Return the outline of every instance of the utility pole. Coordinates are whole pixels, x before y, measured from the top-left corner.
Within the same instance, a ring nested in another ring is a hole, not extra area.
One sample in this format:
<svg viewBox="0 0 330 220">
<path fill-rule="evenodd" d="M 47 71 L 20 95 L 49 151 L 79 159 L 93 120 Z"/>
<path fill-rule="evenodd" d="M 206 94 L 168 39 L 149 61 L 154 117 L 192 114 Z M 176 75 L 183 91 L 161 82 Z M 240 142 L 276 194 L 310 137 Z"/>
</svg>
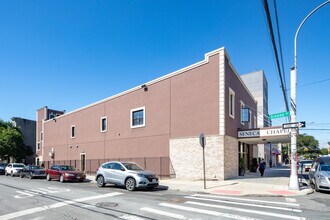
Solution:
<svg viewBox="0 0 330 220">
<path fill-rule="evenodd" d="M 290 73 L 291 85 L 291 90 L 290 94 L 291 98 L 290 103 L 290 107 L 291 123 L 295 123 L 296 121 L 296 96 L 297 74 L 297 55 L 296 48 L 297 38 L 300 30 L 302 26 L 310 16 L 316 12 L 319 9 L 329 3 L 330 3 L 330 0 L 328 0 L 316 8 L 306 16 L 299 26 L 296 32 L 294 40 L 294 65 L 291 69 Z M 300 190 L 298 181 L 297 162 L 297 142 L 298 128 L 292 128 L 291 131 L 291 156 L 292 160 L 291 167 L 291 172 L 290 176 L 289 189 L 294 190 Z"/>
</svg>

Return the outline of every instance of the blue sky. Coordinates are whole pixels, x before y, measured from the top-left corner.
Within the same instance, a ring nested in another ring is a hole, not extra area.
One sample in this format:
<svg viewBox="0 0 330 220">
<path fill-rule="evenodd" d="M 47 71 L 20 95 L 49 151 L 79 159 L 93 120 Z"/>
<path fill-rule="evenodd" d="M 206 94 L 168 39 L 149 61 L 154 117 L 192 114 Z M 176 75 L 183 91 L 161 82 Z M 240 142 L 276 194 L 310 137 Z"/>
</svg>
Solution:
<svg viewBox="0 0 330 220">
<path fill-rule="evenodd" d="M 8 1 L 0 0 L 0 118 L 7 121 L 12 117 L 21 117 L 35 120 L 36 110 L 46 105 L 53 109 L 71 111 L 139 85 L 204 59 L 204 54 L 221 47 L 225 47 L 237 72 L 243 74 L 257 70 L 264 70 L 269 83 L 269 114 L 286 111 L 281 91 L 279 78 L 276 71 L 275 60 L 266 23 L 266 18 L 261 0 L 239 1 L 212 0 L 198 1 L 168 0 L 164 1 L 152 0 L 80 1 Z M 305 23 L 300 32 L 297 45 L 298 57 L 297 121 L 306 121 L 307 125 L 306 129 L 301 129 L 299 133 L 306 133 L 318 139 L 321 147 L 325 147 L 330 139 L 329 95 L 330 69 L 329 55 L 330 47 L 330 3 L 318 11 Z M 293 63 L 293 41 L 295 32 L 306 15 L 326 0 L 290 0 L 288 1 L 277 1 L 277 5 L 287 88 L 290 88 L 289 70 Z M 274 125 L 280 125 L 287 122 L 284 118 L 273 121 Z M 270 8 L 273 13 L 273 1 L 269 1 Z"/>
</svg>

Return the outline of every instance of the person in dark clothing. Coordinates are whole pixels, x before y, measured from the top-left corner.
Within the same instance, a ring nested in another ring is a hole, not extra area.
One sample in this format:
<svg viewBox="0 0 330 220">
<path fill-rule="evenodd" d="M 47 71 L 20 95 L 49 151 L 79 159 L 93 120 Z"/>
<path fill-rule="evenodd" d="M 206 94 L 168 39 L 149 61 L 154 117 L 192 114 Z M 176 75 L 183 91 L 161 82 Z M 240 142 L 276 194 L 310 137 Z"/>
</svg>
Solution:
<svg viewBox="0 0 330 220">
<path fill-rule="evenodd" d="M 259 170 L 261 174 L 262 178 L 263 177 L 266 166 L 266 163 L 263 159 L 259 165 Z"/>
<path fill-rule="evenodd" d="M 272 159 L 270 159 L 269 162 L 270 168 L 272 168 Z"/>
</svg>

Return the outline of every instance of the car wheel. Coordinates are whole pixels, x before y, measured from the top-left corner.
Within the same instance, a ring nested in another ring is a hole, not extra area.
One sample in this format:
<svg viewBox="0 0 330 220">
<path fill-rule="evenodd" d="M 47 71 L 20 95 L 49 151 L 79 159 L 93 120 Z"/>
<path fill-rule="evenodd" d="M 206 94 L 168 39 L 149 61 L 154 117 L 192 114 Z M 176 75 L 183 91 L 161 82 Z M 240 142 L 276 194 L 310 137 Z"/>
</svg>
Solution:
<svg viewBox="0 0 330 220">
<path fill-rule="evenodd" d="M 60 182 L 63 183 L 64 181 L 64 177 L 63 173 L 60 177 Z"/>
<path fill-rule="evenodd" d="M 316 181 L 316 179 L 314 179 L 315 185 L 314 183 L 315 187 L 315 191 L 318 192 L 320 191 Z"/>
<path fill-rule="evenodd" d="M 33 179 L 33 176 L 31 171 L 29 174 L 29 179 Z"/>
<path fill-rule="evenodd" d="M 51 180 L 50 175 L 48 173 L 46 176 L 46 180 L 49 181 Z"/>
<path fill-rule="evenodd" d="M 125 183 L 125 186 L 128 191 L 134 191 L 135 187 L 135 179 L 133 178 L 128 178 Z"/>
<path fill-rule="evenodd" d="M 100 187 L 104 187 L 105 185 L 104 177 L 100 175 L 100 176 L 97 177 L 97 186 Z"/>
<path fill-rule="evenodd" d="M 24 176 L 21 172 L 20 174 L 20 178 L 23 178 Z"/>
</svg>

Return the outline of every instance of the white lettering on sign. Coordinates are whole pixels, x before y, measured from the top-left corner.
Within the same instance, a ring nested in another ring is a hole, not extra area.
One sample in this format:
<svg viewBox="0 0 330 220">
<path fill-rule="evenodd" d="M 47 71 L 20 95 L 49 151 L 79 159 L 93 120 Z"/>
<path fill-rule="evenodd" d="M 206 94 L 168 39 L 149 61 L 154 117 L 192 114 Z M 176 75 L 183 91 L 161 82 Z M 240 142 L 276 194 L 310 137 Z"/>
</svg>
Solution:
<svg viewBox="0 0 330 220">
<path fill-rule="evenodd" d="M 69 189 L 53 187 L 49 187 L 46 189 L 47 188 L 30 189 L 31 190 L 16 191 L 18 194 L 13 197 L 19 199 L 25 198 L 32 197 L 36 195 L 46 194 L 53 193 L 68 192 L 71 190 Z"/>
<path fill-rule="evenodd" d="M 290 129 L 274 128 L 276 129 L 269 129 L 255 130 L 239 131 L 238 134 L 238 138 L 255 138 L 271 136 L 287 135 L 290 134 Z"/>
<path fill-rule="evenodd" d="M 259 137 L 260 135 L 260 130 L 251 130 L 249 131 L 239 131 L 238 133 L 238 137 Z"/>
</svg>

